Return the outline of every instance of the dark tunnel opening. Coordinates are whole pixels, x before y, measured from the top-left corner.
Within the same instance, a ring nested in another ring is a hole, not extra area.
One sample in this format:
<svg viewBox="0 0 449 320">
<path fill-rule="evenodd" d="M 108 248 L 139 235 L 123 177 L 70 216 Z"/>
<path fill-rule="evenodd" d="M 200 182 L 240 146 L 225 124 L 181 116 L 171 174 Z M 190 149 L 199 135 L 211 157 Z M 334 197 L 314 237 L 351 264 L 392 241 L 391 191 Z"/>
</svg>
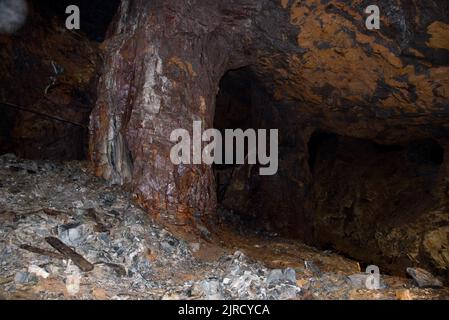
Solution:
<svg viewBox="0 0 449 320">
<path fill-rule="evenodd" d="M 426 217 L 427 213 L 438 209 L 441 204 L 438 199 L 440 172 L 444 157 L 444 148 L 434 139 L 420 138 L 399 144 L 383 144 L 367 139 L 351 137 L 317 129 L 303 145 L 298 137 L 306 136 L 302 128 L 285 120 L 295 117 L 286 113 L 293 109 L 286 109 L 281 121 L 272 114 L 277 107 L 265 89 L 259 85 L 250 68 L 229 71 L 222 79 L 216 101 L 214 127 L 221 130 L 278 127 L 280 132 L 279 145 L 279 171 L 273 176 L 267 177 L 259 176 L 255 167 L 250 165 L 214 165 L 218 205 L 218 218 L 234 225 L 241 234 L 252 232 L 264 235 L 276 234 L 291 239 L 301 239 L 313 246 L 326 250 L 332 250 L 358 261 L 364 266 L 372 264 L 380 265 L 385 272 L 403 275 L 407 258 L 401 250 L 393 257 L 385 258 L 378 237 L 383 233 L 385 238 L 393 237 L 396 228 Z M 392 246 L 403 241 L 399 238 L 392 240 Z"/>
<path fill-rule="evenodd" d="M 410 249 L 399 249 L 395 257 L 384 258 L 382 250 L 382 237 L 390 239 L 392 247 L 404 240 L 404 235 L 395 235 L 396 229 L 420 219 L 426 219 L 429 213 L 438 209 L 443 204 L 438 200 L 440 172 L 444 157 L 444 148 L 433 139 L 419 139 L 402 144 L 384 145 L 365 139 L 353 138 L 317 130 L 311 137 L 308 144 L 308 164 L 312 175 L 310 200 L 314 217 L 313 228 L 313 243 L 323 249 L 331 249 L 367 264 L 379 264 L 387 272 L 404 275 L 403 267 L 407 258 L 403 252 Z M 406 235 L 412 239 L 415 235 Z"/>
<path fill-rule="evenodd" d="M 220 88 L 216 98 L 215 114 L 214 119 L 214 128 L 218 129 L 225 138 L 225 129 L 242 129 L 243 131 L 254 128 L 255 122 L 254 109 L 252 96 L 254 87 L 254 78 L 250 68 L 242 68 L 240 69 L 228 71 L 222 78 L 220 82 Z M 221 164 L 213 164 L 216 187 L 218 206 L 218 212 L 226 219 L 231 219 L 236 224 L 250 224 L 254 218 L 253 213 L 248 211 L 247 205 L 249 205 L 249 195 L 257 192 L 257 186 L 251 179 L 253 168 L 245 162 L 247 164 L 235 164 L 235 153 L 234 156 L 234 164 L 225 164 L 225 144 L 223 144 L 222 151 L 223 158 Z M 245 140 L 245 155 L 248 151 L 248 140 Z M 237 143 L 234 141 L 234 151 Z M 243 225 L 239 225 L 239 228 L 243 228 Z"/>
</svg>

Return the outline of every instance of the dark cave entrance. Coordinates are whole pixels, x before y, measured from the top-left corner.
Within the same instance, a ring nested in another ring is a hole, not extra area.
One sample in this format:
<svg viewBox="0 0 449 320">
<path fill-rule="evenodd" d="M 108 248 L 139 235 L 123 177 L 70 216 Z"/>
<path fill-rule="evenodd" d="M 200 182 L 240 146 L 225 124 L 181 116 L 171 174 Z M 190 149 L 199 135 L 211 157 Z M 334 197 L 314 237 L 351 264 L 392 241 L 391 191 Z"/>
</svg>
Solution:
<svg viewBox="0 0 449 320">
<path fill-rule="evenodd" d="M 218 129 L 279 128 L 279 168 L 276 176 L 259 176 L 256 166 L 245 165 L 214 165 L 218 205 L 217 218 L 231 224 L 242 234 L 252 231 L 265 235 L 277 234 L 290 239 L 301 239 L 314 246 L 335 251 L 360 261 L 361 265 L 376 264 L 381 266 L 384 272 L 404 274 L 407 257 L 399 250 L 394 258 L 384 253 L 385 244 L 379 244 L 379 234 L 384 237 L 398 229 L 421 218 L 441 206 L 439 194 L 440 173 L 444 158 L 444 148 L 435 140 L 427 138 L 417 138 L 401 144 L 383 144 L 367 139 L 349 137 L 326 131 L 316 130 L 309 138 L 305 138 L 304 129 L 295 122 L 294 109 L 285 108 L 280 115 L 276 111 L 277 107 L 265 89 L 260 85 L 249 67 L 228 72 L 222 79 L 216 101 L 214 127 Z M 402 240 L 392 239 L 391 246 L 397 246 Z"/>
<path fill-rule="evenodd" d="M 268 132 L 273 129 L 278 130 L 278 172 L 273 175 L 260 175 L 261 164 L 250 164 L 245 160 L 245 164 L 233 165 L 213 165 L 216 186 L 218 206 L 218 218 L 233 223 L 240 231 L 251 230 L 257 233 L 274 234 L 287 229 L 289 225 L 300 225 L 304 217 L 287 213 L 294 211 L 295 204 L 301 197 L 300 193 L 295 192 L 299 180 L 295 180 L 302 173 L 295 166 L 296 155 L 301 147 L 296 140 L 297 136 L 294 126 L 290 125 L 294 118 L 288 119 L 288 113 L 280 113 L 270 93 L 258 80 L 257 76 L 249 66 L 240 69 L 228 71 L 220 81 L 220 89 L 216 99 L 214 127 L 222 132 L 223 137 L 225 129 L 242 129 L 267 130 L 267 150 L 271 141 Z M 249 151 L 247 139 L 245 140 L 245 152 Z M 282 126 L 288 123 L 285 128 Z"/>
<path fill-rule="evenodd" d="M 311 190 L 309 199 L 313 213 L 313 244 L 325 249 L 331 249 L 358 260 L 363 264 L 377 264 L 386 272 L 403 275 L 408 261 L 407 252 L 412 252 L 412 244 L 408 249 L 406 237 L 413 244 L 415 235 L 400 234 L 405 226 L 415 223 L 443 205 L 439 196 L 440 191 L 439 184 L 444 156 L 444 149 L 436 140 L 424 138 L 401 144 L 387 145 L 376 143 L 371 140 L 341 136 L 337 134 L 317 130 L 311 137 L 308 143 L 308 164 L 311 171 Z M 387 249 L 391 251 L 389 256 L 383 252 Z"/>
<path fill-rule="evenodd" d="M 250 67 L 245 67 L 240 69 L 228 71 L 220 81 L 220 89 L 216 99 L 214 127 L 220 131 L 224 138 L 226 129 L 243 129 L 241 130 L 267 128 L 263 120 L 266 119 L 266 107 L 258 108 L 257 103 L 266 92 L 259 86 Z M 255 229 L 259 218 L 257 204 L 261 186 L 259 182 L 265 177 L 258 177 L 258 165 L 250 165 L 245 158 L 245 164 L 214 164 L 213 167 L 215 179 L 218 205 L 218 218 L 231 222 L 242 231 L 249 226 Z M 247 139 L 245 139 L 245 155 L 247 155 L 249 148 Z M 225 155 L 225 148 L 223 144 L 222 154 Z"/>
<path fill-rule="evenodd" d="M 444 159 L 444 148 L 433 139 L 421 139 L 402 144 L 389 145 L 379 144 L 370 140 L 341 136 L 333 133 L 317 131 L 312 136 L 308 144 L 309 157 L 308 162 L 312 177 L 311 183 L 313 192 L 311 197 L 316 212 L 335 210 L 341 213 L 345 220 L 345 230 L 343 234 L 349 236 L 355 232 L 356 226 L 351 224 L 355 222 L 356 215 L 365 212 L 370 212 L 370 217 L 366 221 L 367 227 L 374 222 L 389 225 L 416 219 L 421 214 L 439 205 L 437 196 L 440 168 Z M 331 225 L 329 231 L 336 226 Z"/>
</svg>

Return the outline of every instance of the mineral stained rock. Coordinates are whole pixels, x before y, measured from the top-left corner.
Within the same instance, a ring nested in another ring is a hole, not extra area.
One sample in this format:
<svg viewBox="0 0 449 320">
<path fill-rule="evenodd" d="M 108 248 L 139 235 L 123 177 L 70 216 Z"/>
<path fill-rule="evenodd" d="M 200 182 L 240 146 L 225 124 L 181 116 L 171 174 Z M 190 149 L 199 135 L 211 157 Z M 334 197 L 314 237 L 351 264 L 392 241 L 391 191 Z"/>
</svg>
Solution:
<svg viewBox="0 0 449 320">
<path fill-rule="evenodd" d="M 262 221 L 269 221 L 276 229 L 296 235 L 310 242 L 333 247 L 361 259 L 404 271 L 407 266 L 419 264 L 448 277 L 448 260 L 447 161 L 449 94 L 448 1 L 416 2 L 392 0 L 380 2 L 381 30 L 367 30 L 365 9 L 371 1 L 298 0 L 168 1 L 123 0 L 104 46 L 105 66 L 98 88 L 98 100 L 90 121 L 90 155 L 99 176 L 132 189 L 138 201 L 154 214 L 165 212 L 179 222 L 204 219 L 213 214 L 217 201 L 213 169 L 205 165 L 173 165 L 169 158 L 171 130 L 180 128 L 191 130 L 193 120 L 201 120 L 206 128 L 213 126 L 220 81 L 227 71 L 245 67 L 249 74 L 252 120 L 251 125 L 280 129 L 280 166 L 278 174 L 272 177 L 258 177 L 243 169 L 224 196 L 226 205 L 248 212 Z"/>
<path fill-rule="evenodd" d="M 91 117 L 90 153 L 98 174 L 118 184 L 131 184 L 142 204 L 152 211 L 167 210 L 177 219 L 189 219 L 197 213 L 208 214 L 215 208 L 215 194 L 212 169 L 206 165 L 184 166 L 174 166 L 168 157 L 173 143 L 169 140 L 172 130 L 179 128 L 191 129 L 193 120 L 202 120 L 204 127 L 211 127 L 214 115 L 213 109 L 220 79 L 226 70 L 247 65 L 253 53 L 249 49 L 251 17 L 259 5 L 251 4 L 240 7 L 242 3 L 227 2 L 141 1 L 133 2 L 123 1 L 110 35 L 105 44 L 105 68 L 98 89 L 98 101 Z"/>
</svg>

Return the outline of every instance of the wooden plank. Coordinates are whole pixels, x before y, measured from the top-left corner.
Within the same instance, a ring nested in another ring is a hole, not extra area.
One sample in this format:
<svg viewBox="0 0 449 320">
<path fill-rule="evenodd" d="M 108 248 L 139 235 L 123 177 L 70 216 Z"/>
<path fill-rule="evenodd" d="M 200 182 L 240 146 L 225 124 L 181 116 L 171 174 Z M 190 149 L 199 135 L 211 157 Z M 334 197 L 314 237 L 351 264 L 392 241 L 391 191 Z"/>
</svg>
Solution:
<svg viewBox="0 0 449 320">
<path fill-rule="evenodd" d="M 83 257 L 72 249 L 57 238 L 53 237 L 48 237 L 44 239 L 51 245 L 51 246 L 57 250 L 68 259 L 70 259 L 84 272 L 88 272 L 94 269 L 94 265 L 89 262 Z"/>
<path fill-rule="evenodd" d="M 23 244 L 19 246 L 21 247 L 20 248 L 28 251 L 34 253 L 51 257 L 51 258 L 62 259 L 65 257 L 61 254 L 57 252 L 52 251 L 31 246 L 32 245 Z"/>
</svg>

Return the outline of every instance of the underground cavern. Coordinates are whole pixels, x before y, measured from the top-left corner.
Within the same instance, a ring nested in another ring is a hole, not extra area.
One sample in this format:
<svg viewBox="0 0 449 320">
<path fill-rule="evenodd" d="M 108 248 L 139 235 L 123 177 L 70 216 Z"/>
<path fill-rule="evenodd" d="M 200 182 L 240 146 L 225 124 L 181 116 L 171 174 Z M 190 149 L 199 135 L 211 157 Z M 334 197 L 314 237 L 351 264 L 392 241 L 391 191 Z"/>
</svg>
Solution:
<svg viewBox="0 0 449 320">
<path fill-rule="evenodd" d="M 443 0 L 429 2 L 379 1 L 380 28 L 366 28 L 368 1 L 270 0 L 164 0 L 60 1 L 54 4 L 22 0 L 27 9 L 21 27 L 14 31 L 0 21 L 0 297 L 7 299 L 264 299 L 272 300 L 349 299 L 449 299 L 449 4 Z M 67 6 L 79 6 L 81 29 L 66 29 Z M 183 134 L 189 134 L 182 161 L 173 161 L 173 151 Z M 370 266 L 377 266 L 381 277 L 376 288 L 366 287 Z M 214 128 L 214 138 L 224 137 L 212 154 L 206 130 Z M 230 140 L 227 132 L 256 134 Z M 4 7 L 12 1 L 0 0 Z"/>
</svg>

